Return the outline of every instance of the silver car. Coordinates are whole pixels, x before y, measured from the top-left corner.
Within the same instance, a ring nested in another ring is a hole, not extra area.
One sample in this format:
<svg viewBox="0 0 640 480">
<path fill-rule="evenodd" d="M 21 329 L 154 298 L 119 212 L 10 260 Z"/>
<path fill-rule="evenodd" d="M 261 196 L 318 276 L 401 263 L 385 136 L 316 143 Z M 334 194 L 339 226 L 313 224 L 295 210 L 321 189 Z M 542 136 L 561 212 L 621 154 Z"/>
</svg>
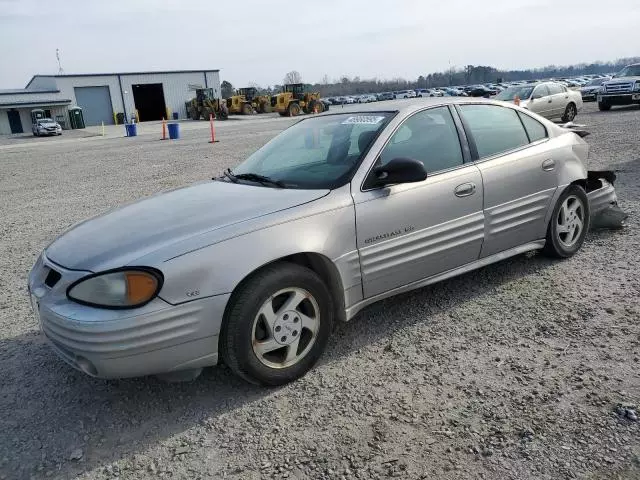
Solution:
<svg viewBox="0 0 640 480">
<path fill-rule="evenodd" d="M 498 93 L 495 99 L 510 102 L 514 102 L 522 107 L 548 119 L 560 119 L 564 122 L 572 122 L 575 118 L 583 106 L 582 94 L 576 90 L 572 90 L 561 84 L 556 82 L 538 82 L 540 83 L 512 86 Z"/>
<path fill-rule="evenodd" d="M 32 132 L 34 136 L 53 135 L 62 135 L 62 129 L 61 125 L 57 122 L 50 118 L 42 118 L 36 120 L 32 125 Z"/>
<path fill-rule="evenodd" d="M 592 214 L 617 201 L 612 183 L 586 171 L 588 144 L 577 134 L 516 106 L 478 99 L 436 98 L 363 106 L 356 112 L 311 116 L 291 126 L 238 166 L 212 181 L 153 196 L 76 225 L 49 245 L 41 254 L 27 279 L 30 297 L 42 329 L 55 351 L 68 363 L 92 376 L 121 377 L 172 373 L 191 377 L 222 360 L 239 376 L 259 384 L 278 385 L 300 377 L 316 363 L 328 343 L 333 321 L 351 319 L 364 307 L 383 298 L 443 280 L 533 249 L 554 257 L 568 258 L 581 248 Z"/>
</svg>

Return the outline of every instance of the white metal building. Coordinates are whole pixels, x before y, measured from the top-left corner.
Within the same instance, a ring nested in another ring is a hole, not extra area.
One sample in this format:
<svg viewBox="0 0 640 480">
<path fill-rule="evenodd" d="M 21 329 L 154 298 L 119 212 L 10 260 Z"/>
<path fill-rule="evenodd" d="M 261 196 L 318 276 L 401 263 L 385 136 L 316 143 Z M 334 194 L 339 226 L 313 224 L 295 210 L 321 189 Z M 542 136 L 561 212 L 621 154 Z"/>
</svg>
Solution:
<svg viewBox="0 0 640 480">
<path fill-rule="evenodd" d="M 187 118 L 185 103 L 195 96 L 195 88 L 212 88 L 216 97 L 221 96 L 219 70 L 184 70 L 182 71 L 142 72 L 66 75 L 35 75 L 24 89 L 10 90 L 0 90 L 0 134 L 31 132 L 31 110 L 37 108 L 45 110 L 46 114 L 59 121 L 65 129 L 69 127 L 68 108 L 72 106 L 78 106 L 82 108 L 85 125 L 114 124 L 119 113 L 129 120 L 135 115 L 139 121 L 159 120 L 163 118 L 173 117 L 174 112 L 181 118 Z"/>
</svg>

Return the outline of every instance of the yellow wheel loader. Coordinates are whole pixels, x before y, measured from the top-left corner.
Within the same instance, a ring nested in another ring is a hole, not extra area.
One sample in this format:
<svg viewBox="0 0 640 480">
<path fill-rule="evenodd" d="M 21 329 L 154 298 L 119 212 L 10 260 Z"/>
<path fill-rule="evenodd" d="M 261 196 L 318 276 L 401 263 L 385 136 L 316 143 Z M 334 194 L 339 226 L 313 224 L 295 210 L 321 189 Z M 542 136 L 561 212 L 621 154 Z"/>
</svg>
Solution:
<svg viewBox="0 0 640 480">
<path fill-rule="evenodd" d="M 205 120 L 209 120 L 211 113 L 216 119 L 223 120 L 227 120 L 229 113 L 226 101 L 214 97 L 213 90 L 214 89 L 209 88 L 205 89 L 196 89 L 196 96 L 189 102 L 188 109 L 189 116 L 194 120 L 198 120 L 202 118 Z"/>
<path fill-rule="evenodd" d="M 304 84 L 288 84 L 283 87 L 283 91 L 271 98 L 271 107 L 282 116 L 297 116 L 303 112 L 307 114 L 312 113 L 322 113 L 324 110 L 324 106 L 320 99 L 320 94 L 317 92 L 305 92 Z"/>
</svg>

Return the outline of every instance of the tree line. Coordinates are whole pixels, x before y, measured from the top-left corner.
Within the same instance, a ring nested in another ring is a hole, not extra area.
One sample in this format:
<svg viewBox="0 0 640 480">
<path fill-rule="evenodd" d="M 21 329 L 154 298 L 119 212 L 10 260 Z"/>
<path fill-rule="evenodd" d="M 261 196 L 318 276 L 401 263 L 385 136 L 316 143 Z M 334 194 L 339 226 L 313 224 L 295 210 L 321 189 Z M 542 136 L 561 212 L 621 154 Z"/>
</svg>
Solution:
<svg viewBox="0 0 640 480">
<path fill-rule="evenodd" d="M 468 65 L 463 68 L 452 68 L 446 71 L 420 75 L 416 80 L 408 80 L 399 77 L 385 80 L 375 78 L 369 79 L 363 79 L 358 76 L 350 77 L 345 75 L 331 82 L 326 74 L 320 83 L 305 84 L 307 90 L 320 92 L 323 97 L 331 96 L 350 95 L 421 88 L 444 87 L 451 86 L 554 78 L 567 78 L 590 74 L 602 74 L 613 73 L 630 64 L 640 62 L 640 57 L 629 57 L 607 62 L 582 63 L 568 66 L 561 66 L 551 65 L 540 68 L 517 70 L 503 70 L 488 66 L 480 66 Z M 271 95 L 282 91 L 282 85 L 274 85 L 266 87 L 262 87 L 251 81 L 249 85 L 257 88 L 261 94 Z M 302 75 L 295 70 L 287 73 L 283 79 L 283 84 L 294 83 L 303 83 Z M 223 98 L 227 98 L 233 94 L 234 88 L 232 84 L 224 80 L 221 85 Z"/>
</svg>

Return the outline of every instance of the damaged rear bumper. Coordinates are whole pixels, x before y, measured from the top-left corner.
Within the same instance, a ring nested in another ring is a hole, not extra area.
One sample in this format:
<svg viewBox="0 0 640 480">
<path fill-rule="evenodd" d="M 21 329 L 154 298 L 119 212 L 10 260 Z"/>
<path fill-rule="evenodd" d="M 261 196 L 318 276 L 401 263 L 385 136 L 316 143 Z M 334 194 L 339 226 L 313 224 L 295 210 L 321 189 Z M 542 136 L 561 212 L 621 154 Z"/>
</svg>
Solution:
<svg viewBox="0 0 640 480">
<path fill-rule="evenodd" d="M 591 224 L 592 228 L 622 228 L 628 215 L 621 210 L 618 206 L 614 184 L 616 177 L 613 171 L 589 171 L 587 181 L 587 195 L 589 200 L 590 208 Z"/>
</svg>

